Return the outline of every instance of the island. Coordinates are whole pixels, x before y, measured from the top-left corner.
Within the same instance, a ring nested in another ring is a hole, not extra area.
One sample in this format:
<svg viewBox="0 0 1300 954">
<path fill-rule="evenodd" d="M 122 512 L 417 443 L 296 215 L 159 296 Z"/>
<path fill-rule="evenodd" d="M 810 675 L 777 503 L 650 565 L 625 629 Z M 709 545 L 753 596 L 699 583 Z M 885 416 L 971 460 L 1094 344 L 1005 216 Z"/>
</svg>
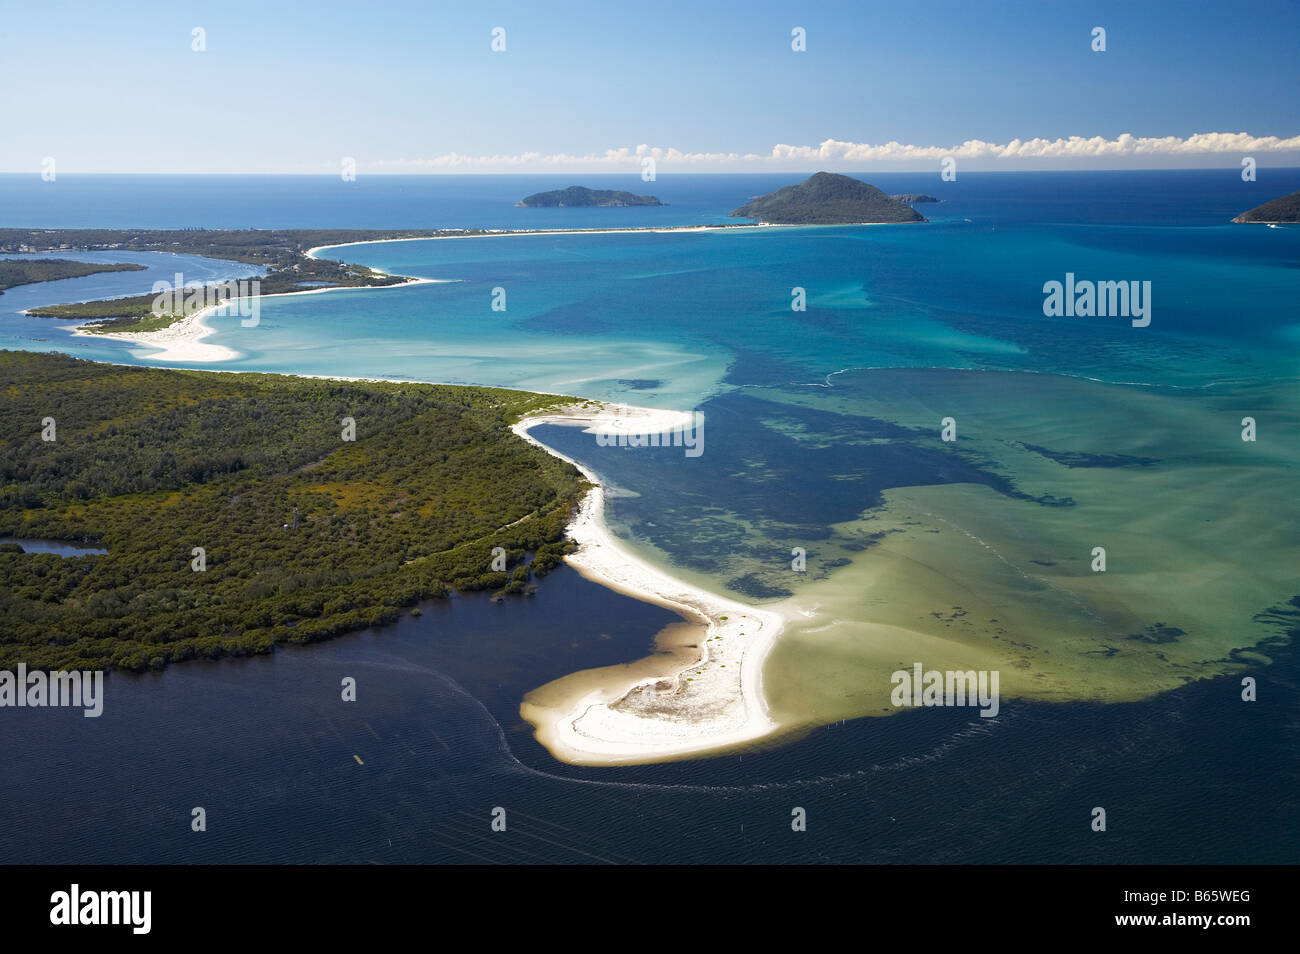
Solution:
<svg viewBox="0 0 1300 954">
<path fill-rule="evenodd" d="M 938 203 L 945 201 L 932 195 L 916 193 L 893 194 L 889 198 L 911 205 L 921 203 Z"/>
<path fill-rule="evenodd" d="M 1300 190 L 1289 195 L 1275 199 L 1242 213 L 1233 219 L 1233 223 L 1280 224 L 1300 222 Z"/>
<path fill-rule="evenodd" d="M 90 263 L 65 260 L 36 258 L 24 260 L 0 260 L 0 295 L 6 289 L 16 286 L 85 276 L 105 272 L 144 270 L 144 266 L 130 263 L 112 264 Z"/>
<path fill-rule="evenodd" d="M 864 224 L 922 222 L 927 221 L 910 206 L 892 197 L 873 186 L 848 176 L 819 171 L 800 184 L 785 187 L 754 199 L 732 212 L 731 216 L 757 219 L 764 224 Z"/>
<path fill-rule="evenodd" d="M 639 196 L 625 191 L 603 190 L 594 190 L 579 186 L 572 186 L 564 189 L 533 194 L 516 203 L 516 207 L 538 208 L 547 207 L 605 207 L 660 206 L 665 205 L 655 196 Z"/>
</svg>

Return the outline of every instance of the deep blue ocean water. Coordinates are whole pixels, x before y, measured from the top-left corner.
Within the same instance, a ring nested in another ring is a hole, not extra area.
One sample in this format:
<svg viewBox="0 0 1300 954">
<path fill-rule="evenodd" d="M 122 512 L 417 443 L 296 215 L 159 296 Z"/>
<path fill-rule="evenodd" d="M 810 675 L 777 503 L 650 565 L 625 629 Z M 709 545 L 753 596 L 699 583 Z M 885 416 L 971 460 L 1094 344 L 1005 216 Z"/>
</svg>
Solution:
<svg viewBox="0 0 1300 954">
<path fill-rule="evenodd" d="M 632 769 L 579 769 L 554 762 L 517 717 L 521 695 L 553 677 L 643 656 L 670 614 L 601 589 L 564 568 L 543 582 L 536 599 L 493 604 L 475 595 L 426 606 L 420 619 L 267 658 L 184 664 L 150 676 L 111 675 L 105 716 L 87 721 L 75 712 L 6 709 L 0 721 L 0 861 L 459 861 L 1296 862 L 1300 663 L 1289 649 L 1260 671 L 1260 703 L 1237 704 L 1234 678 L 1209 679 L 1134 704 L 1005 702 L 997 720 L 934 709 L 832 725 L 764 752 Z M 852 401 L 926 399 L 918 379 L 853 369 L 981 369 L 1041 377 L 1045 410 L 1053 378 L 1137 384 L 1169 394 L 1268 395 L 1279 415 L 1294 421 L 1300 334 L 1300 229 L 1230 226 L 1237 212 L 1300 187 L 1300 170 L 1262 170 L 1255 184 L 1229 171 L 961 175 L 951 184 L 930 173 L 863 176 L 888 191 L 938 194 L 926 226 L 495 238 L 358 246 L 331 255 L 447 283 L 264 301 L 258 328 L 217 317 L 213 341 L 241 352 L 225 369 L 382 376 L 524 387 L 659 406 L 704 407 L 717 427 L 705 467 L 599 453 L 575 432 L 552 428 L 537 433 L 640 496 L 611 501 L 612 513 L 681 565 L 704 574 L 754 544 L 719 516 L 825 534 L 885 487 L 973 481 L 1007 492 L 997 473 L 952 467 L 922 450 L 863 457 L 806 451 L 792 436 L 898 438 L 891 425 L 855 413 Z M 801 176 L 663 176 L 653 184 L 634 177 L 582 176 L 583 184 L 657 194 L 670 205 L 659 209 L 515 210 L 523 194 L 573 184 L 568 177 L 190 177 L 0 176 L 0 226 L 584 228 L 723 223 L 730 208 Z M 64 324 L 16 315 L 33 305 L 140 293 L 177 269 L 203 281 L 251 274 L 247 267 L 166 255 L 107 252 L 64 257 L 148 263 L 150 269 L 12 289 L 0 297 L 0 345 L 150 365 L 147 349 L 68 336 Z M 1070 271 L 1087 278 L 1153 281 L 1153 325 L 1136 330 L 1125 320 L 1044 318 L 1041 285 Z M 823 394 L 837 382 L 844 406 L 796 414 L 772 397 Z M 511 814 L 509 834 L 490 833 L 488 812 L 499 804 Z M 359 678 L 358 704 L 337 701 L 343 675 Z M 1092 806 L 1108 805 L 1110 831 L 1088 830 Z M 188 831 L 192 806 L 208 808 L 209 832 Z M 808 809 L 809 832 L 790 832 L 790 809 Z M 792 286 L 808 289 L 808 311 L 790 311 Z M 492 288 L 508 290 L 508 311 L 490 311 Z M 764 420 L 798 424 L 778 441 Z"/>
<path fill-rule="evenodd" d="M 545 580 L 535 599 L 494 604 L 481 595 L 426 606 L 423 618 L 270 657 L 185 664 L 151 675 L 109 675 L 104 715 L 90 721 L 74 710 L 6 710 L 0 722 L 0 751 L 6 763 L 0 807 L 0 861 L 87 863 L 235 862 L 354 863 L 495 862 L 853 863 L 1255 863 L 1296 861 L 1300 665 L 1289 651 L 1263 673 L 1255 706 L 1235 702 L 1239 687 L 1231 678 L 1204 682 L 1144 702 L 1122 705 L 1005 703 L 991 722 L 958 710 L 931 709 L 828 726 L 776 750 L 642 768 L 583 769 L 557 764 L 537 746 L 516 712 L 520 694 L 552 675 L 640 656 L 670 613 L 616 596 L 564 568 Z M 1108 832 L 1090 832 L 1091 808 L 1108 807 Z M 340 703 L 340 679 L 357 679 L 357 703 Z M 207 833 L 189 831 L 194 806 L 207 809 Z M 808 831 L 790 831 L 791 809 L 807 809 Z M 490 831 L 491 811 L 506 807 L 508 832 Z"/>
<path fill-rule="evenodd" d="M 727 223 L 729 212 L 751 198 L 802 180 L 806 176 L 792 173 L 660 175 L 651 183 L 636 174 L 528 175 L 423 175 L 361 176 L 351 183 L 332 176 L 61 175 L 47 183 L 37 175 L 0 174 L 0 227 L 47 228 L 594 228 Z M 944 199 L 944 204 L 919 206 L 924 216 L 936 219 L 969 218 L 1003 222 L 1200 225 L 1223 224 L 1243 210 L 1300 188 L 1300 169 L 1259 169 L 1257 182 L 1242 182 L 1238 169 L 1156 171 L 959 173 L 955 181 L 942 182 L 938 173 L 858 173 L 888 193 L 922 192 Z M 666 206 L 586 209 L 523 209 L 513 205 L 527 195 L 577 184 L 657 196 Z"/>
</svg>

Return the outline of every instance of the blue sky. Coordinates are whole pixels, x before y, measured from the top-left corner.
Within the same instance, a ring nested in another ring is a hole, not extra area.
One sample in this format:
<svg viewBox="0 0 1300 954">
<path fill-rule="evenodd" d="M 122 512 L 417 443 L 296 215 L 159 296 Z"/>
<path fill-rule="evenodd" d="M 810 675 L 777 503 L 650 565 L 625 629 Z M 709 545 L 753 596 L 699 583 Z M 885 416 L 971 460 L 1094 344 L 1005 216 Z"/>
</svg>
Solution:
<svg viewBox="0 0 1300 954">
<path fill-rule="evenodd" d="M 961 152 L 967 169 L 1234 166 L 1248 153 L 1262 165 L 1300 165 L 1296 138 L 1300 136 L 1300 2 L 941 2 L 719 3 L 660 0 L 647 3 L 316 2 L 289 7 L 262 2 L 143 2 L 121 9 L 100 2 L 8 4 L 0 24 L 0 100 L 7 130 L 0 140 L 0 171 L 39 171 L 42 157 L 54 156 L 60 172 L 338 172 L 342 157 L 354 157 L 359 172 L 616 171 L 637 163 L 637 147 L 657 157 L 662 171 L 930 168 L 939 154 L 974 139 L 991 145 Z M 1122 135 L 1179 142 L 1143 146 L 1054 143 L 1077 136 L 1112 143 Z M 1008 155 L 1005 144 L 1037 138 L 1054 142 Z M 791 29 L 806 29 L 807 52 L 791 50 Z M 1095 25 L 1106 29 L 1107 52 L 1090 49 Z M 492 28 L 505 28 L 506 52 L 490 50 Z M 1182 140 L 1209 133 L 1249 135 L 1247 139 Z M 205 30 L 206 51 L 191 50 L 195 27 Z M 879 150 L 892 141 L 914 149 Z"/>
</svg>

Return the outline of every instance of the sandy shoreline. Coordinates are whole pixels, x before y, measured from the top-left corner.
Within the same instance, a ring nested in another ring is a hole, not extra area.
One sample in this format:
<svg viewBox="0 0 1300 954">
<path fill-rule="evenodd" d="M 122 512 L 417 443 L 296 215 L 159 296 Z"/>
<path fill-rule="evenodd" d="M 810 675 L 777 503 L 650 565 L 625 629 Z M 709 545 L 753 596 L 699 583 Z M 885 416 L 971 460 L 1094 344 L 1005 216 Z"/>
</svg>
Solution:
<svg viewBox="0 0 1300 954">
<path fill-rule="evenodd" d="M 644 233 L 649 234 L 688 233 L 705 233 L 723 231 L 731 231 L 814 228 L 858 227 L 872 225 L 904 225 L 919 224 L 914 222 L 896 223 L 869 223 L 802 224 L 758 222 L 740 222 L 723 224 L 573 229 L 501 229 L 462 234 L 421 236 L 357 241 L 312 247 L 303 253 L 308 257 L 315 258 L 317 253 L 327 249 L 334 249 L 373 244 L 385 244 L 401 242 L 472 239 L 476 238 Z"/>
<path fill-rule="evenodd" d="M 660 654 L 627 666 L 584 671 L 555 681 L 530 693 L 521 706 L 521 715 L 535 727 L 538 740 L 558 759 L 572 764 L 599 765 L 651 763 L 733 747 L 771 734 L 780 727 L 769 715 L 762 689 L 762 665 L 786 622 L 781 615 L 725 598 L 678 580 L 633 554 L 606 526 L 603 518 L 605 491 L 590 470 L 530 437 L 529 428 L 544 423 L 583 427 L 590 434 L 628 430 L 640 433 L 662 432 L 683 425 L 689 414 L 586 401 L 581 405 L 526 418 L 512 427 L 514 433 L 578 467 L 594 485 L 567 531 L 581 549 L 566 560 L 585 577 L 629 596 L 676 611 L 694 628 L 690 636 L 675 632 L 677 653 L 668 653 L 660 639 Z M 671 448 L 644 448 L 644 453 L 681 452 Z"/>
<path fill-rule="evenodd" d="M 232 300 L 209 306 L 184 317 L 162 329 L 140 332 L 96 332 L 87 330 L 89 322 L 65 330 L 76 336 L 113 340 L 135 345 L 159 349 L 156 354 L 137 355 L 141 360 L 196 363 L 216 363 L 240 357 L 240 352 L 224 346 L 209 343 L 204 340 L 217 332 L 206 322 L 208 317 L 236 305 L 241 299 Z M 260 299 L 349 291 L 394 289 L 451 280 L 410 278 L 401 284 L 381 286 L 343 286 L 254 296 Z M 372 270 L 379 274 L 386 274 L 377 269 Z"/>
<path fill-rule="evenodd" d="M 516 435 L 575 465 L 594 485 L 567 530 L 580 549 L 565 559 L 586 578 L 624 594 L 677 612 L 685 620 L 659 634 L 656 654 L 626 666 L 580 671 L 533 690 L 521 703 L 521 715 L 535 727 L 537 739 L 558 759 L 572 764 L 601 765 L 653 763 L 723 750 L 771 735 L 781 727 L 769 714 L 762 688 L 762 666 L 786 623 L 784 616 L 717 595 L 677 579 L 632 553 L 604 524 L 605 491 L 591 470 L 533 439 L 528 430 L 543 423 L 582 427 L 588 433 L 660 433 L 692 426 L 693 414 L 578 399 L 571 405 L 526 417 L 511 428 Z M 95 334 L 76 327 L 72 334 L 107 338 L 158 350 L 143 360 L 177 363 L 217 363 L 239 357 L 238 351 L 203 340 L 216 332 L 205 320 L 233 303 L 209 306 L 157 331 Z M 267 298 L 360 289 L 335 287 L 262 296 Z M 445 280 L 414 278 L 400 285 L 363 287 L 396 288 Z M 642 453 L 683 453 L 682 448 L 646 448 Z M 345 380 L 384 380 L 323 375 L 290 375 Z M 578 230 L 582 232 L 639 232 L 647 229 Z M 432 237 L 353 243 L 377 245 L 380 241 L 429 241 Z M 318 246 L 304 253 L 311 257 L 323 249 L 345 246 Z M 492 234 L 572 234 L 552 232 L 504 232 Z"/>
<path fill-rule="evenodd" d="M 153 354 L 137 355 L 141 360 L 209 364 L 232 360 L 241 356 L 237 350 L 204 341 L 216 332 L 206 320 L 239 299 L 230 302 L 206 307 L 160 330 L 143 332 L 94 332 L 86 329 L 93 323 L 88 322 L 66 329 L 73 335 L 106 339 L 159 350 Z M 694 226 L 667 226 L 659 228 L 632 228 L 553 230 L 501 230 L 472 234 L 431 236 L 359 241 L 312 247 L 302 254 L 313 259 L 323 250 L 371 244 L 512 236 L 547 235 L 694 232 L 711 232 L 736 229 L 802 227 L 774 225 L 763 223 L 740 223 L 733 225 Z M 347 291 L 405 288 L 413 285 L 453 281 L 457 279 L 434 279 L 409 277 L 402 284 L 386 286 L 346 286 L 269 294 L 256 297 L 268 298 Z M 380 269 L 368 265 L 375 274 L 388 275 Z"/>
<path fill-rule="evenodd" d="M 422 236 L 387 239 L 365 240 L 312 247 L 303 254 L 314 259 L 321 250 L 373 244 L 386 244 L 400 242 L 469 239 L 476 238 L 560 235 L 648 233 L 709 232 L 764 227 L 786 227 L 782 226 L 772 226 L 766 223 L 737 223 L 700 226 L 675 226 L 577 229 L 512 229 L 492 230 L 463 234 Z"/>
</svg>

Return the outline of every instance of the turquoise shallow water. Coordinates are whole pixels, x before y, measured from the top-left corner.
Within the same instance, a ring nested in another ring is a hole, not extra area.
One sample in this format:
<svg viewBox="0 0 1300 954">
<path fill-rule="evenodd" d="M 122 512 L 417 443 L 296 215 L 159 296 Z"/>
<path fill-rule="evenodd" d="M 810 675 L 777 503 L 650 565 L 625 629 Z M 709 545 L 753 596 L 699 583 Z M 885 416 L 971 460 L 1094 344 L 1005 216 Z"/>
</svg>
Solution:
<svg viewBox="0 0 1300 954">
<path fill-rule="evenodd" d="M 604 448 L 574 429 L 540 428 L 538 436 L 595 468 L 613 487 L 610 518 L 645 553 L 706 584 L 766 603 L 810 592 L 853 620 L 883 617 L 943 634 L 971 625 L 977 600 L 1000 601 L 995 635 L 1038 648 L 1027 673 L 1071 652 L 1100 690 L 1179 679 L 1295 628 L 1296 447 L 1300 447 L 1300 231 L 1226 225 L 1235 212 L 1300 187 L 1300 171 L 1269 170 L 1268 196 L 1225 173 L 964 176 L 925 226 L 481 239 L 350 247 L 341 258 L 450 283 L 264 301 L 258 328 L 219 318 L 214 340 L 243 354 L 220 368 L 468 381 L 705 410 L 707 451 L 698 459 Z M 667 615 L 560 572 L 530 604 L 459 600 L 386 630 L 274 656 L 114 679 L 111 742 L 70 725 L 4 723 L 0 748 L 17 768 L 1 802 L 8 857 L 38 860 L 533 860 L 537 859 L 983 861 L 1293 861 L 1296 812 L 1295 656 L 1255 667 L 1267 705 L 1242 705 L 1235 675 L 1118 705 L 1008 699 L 992 724 L 953 709 L 839 723 L 876 674 L 856 643 L 795 630 L 768 686 L 783 709 L 795 695 L 831 726 L 770 752 L 627 770 L 582 770 L 554 764 L 518 720 L 518 700 L 542 679 L 643 655 Z M 485 181 L 457 206 L 451 181 L 369 192 L 365 218 L 297 183 L 270 183 L 230 205 L 231 225 L 507 225 L 517 183 Z M 96 276 L 0 296 L 0 345 L 147 363 L 143 349 L 65 336 L 59 324 L 14 316 L 19 305 L 136 293 L 172 271 L 171 257 L 105 253 L 106 259 L 146 261 L 158 272 Z M 1152 281 L 1153 322 L 1043 318 L 1041 285 L 1070 271 L 1080 278 Z M 10 202 L 34 224 L 167 224 L 168 206 L 141 184 L 139 194 L 64 208 Z M 673 214 L 714 221 L 749 195 L 786 182 L 674 182 Z M 355 723 L 330 721 L 321 687 L 370 666 L 377 686 Z M 525 813 L 516 823 L 551 846 L 526 854 L 479 836 L 484 808 L 505 802 Z M 168 833 L 201 797 L 228 819 L 201 845 Z M 918 594 L 903 573 L 874 588 L 871 574 L 895 554 L 931 572 Z M 1124 820 L 1104 842 L 1089 836 L 1085 806 L 1102 803 Z M 1085 567 L 1098 533 L 1113 550 L 1104 594 Z M 788 843 L 789 804 L 797 798 L 817 821 L 804 844 Z M 36 728 L 66 759 L 53 771 L 30 755 Z M 940 417 L 958 418 L 960 454 L 936 440 Z M 889 191 L 935 191 L 934 177 L 881 180 Z M 1248 413 L 1260 420 L 1259 443 L 1240 442 L 1237 422 Z M 789 573 L 789 548 L 807 546 L 807 579 Z M 806 288 L 808 311 L 790 311 L 792 287 Z M 378 771 L 358 784 L 356 752 Z M 490 309 L 494 287 L 506 289 L 507 311 Z M 217 279 L 236 267 L 192 262 Z"/>
<path fill-rule="evenodd" d="M 395 272 L 447 280 L 446 284 L 265 300 L 258 328 L 243 328 L 237 318 L 214 318 L 215 342 L 242 352 L 229 369 L 382 376 L 514 386 L 689 407 L 731 386 L 817 383 L 848 367 L 991 367 L 1180 386 L 1295 372 L 1300 323 L 1296 305 L 1300 228 L 1272 229 L 1229 225 L 1234 213 L 1300 186 L 1300 170 L 1267 170 L 1267 182 L 1243 183 L 1231 172 L 969 175 L 949 184 L 916 174 L 874 176 L 886 190 L 934 192 L 946 201 L 920 207 L 933 221 L 925 226 L 778 229 L 680 234 L 547 235 L 356 246 L 331 254 Z M 717 222 L 752 194 L 784 183 L 759 177 L 686 176 L 655 183 L 671 205 L 665 209 L 560 210 L 542 223 L 516 222 L 519 182 L 511 177 L 401 181 L 365 184 L 370 221 L 321 182 L 292 180 L 259 193 L 258 182 L 228 183 L 215 208 L 236 208 L 257 198 L 263 225 L 315 225 L 323 207 L 335 210 L 331 225 L 616 227 Z M 0 296 L 0 347 L 56 347 L 90 356 L 135 362 L 148 352 L 118 344 L 65 340 L 57 322 L 22 319 L 13 313 L 34 304 L 136 293 L 178 269 L 201 280 L 248 275 L 249 269 L 172 256 L 108 252 L 89 258 L 148 262 L 151 272 L 95 276 Z M 42 191 L 0 176 L 0 192 L 15 223 L 63 224 L 65 197 L 78 196 L 116 221 L 80 220 L 78 224 L 122 225 L 123 207 L 147 205 L 183 184 L 72 182 L 65 191 Z M 1152 282 L 1152 326 L 1136 330 L 1121 318 L 1044 318 L 1042 285 L 1071 272 L 1081 279 Z M 807 311 L 790 311 L 795 287 L 806 289 Z M 223 180 L 203 180 L 191 189 L 220 192 Z M 496 288 L 504 289 L 506 311 L 491 309 Z"/>
<path fill-rule="evenodd" d="M 568 447 L 622 487 L 610 516 L 658 559 L 684 569 L 713 569 L 723 584 L 758 571 L 761 548 L 831 533 L 828 524 L 852 518 L 891 486 L 968 481 L 973 467 L 917 466 L 933 449 L 917 447 L 917 427 L 963 411 L 901 379 L 871 371 L 894 368 L 1004 371 L 1031 376 L 1037 391 L 1013 400 L 1061 417 L 1052 437 L 1098 433 L 1097 454 L 1116 438 L 1089 424 L 1089 396 L 1076 409 L 1063 406 L 1053 380 L 1099 381 L 1206 396 L 1265 385 L 1279 425 L 1293 422 L 1300 360 L 1300 229 L 1231 226 L 1229 216 L 1262 197 L 1258 187 L 1225 172 L 971 175 L 951 184 L 898 175 L 884 187 L 939 192 L 946 201 L 922 207 L 932 222 L 914 226 L 771 228 L 680 233 L 548 234 L 355 245 L 322 253 L 438 283 L 264 299 L 257 327 L 244 327 L 238 317 L 212 317 L 212 342 L 238 351 L 237 360 L 195 367 L 397 378 L 506 386 L 673 408 L 707 408 L 710 453 L 694 462 L 601 459 L 591 442 Z M 130 293 L 178 270 L 200 279 L 247 275 L 249 268 L 175 256 L 111 252 L 79 258 L 144 261 L 151 269 L 14 289 L 0 299 L 0 346 L 64 350 L 98 359 L 150 364 L 149 348 L 67 336 L 66 324 L 13 315 L 31 304 Z M 1070 274 L 1081 280 L 1151 283 L 1151 324 L 1136 329 L 1126 317 L 1044 317 L 1043 284 Z M 729 204 L 774 183 L 706 176 L 664 181 L 678 213 L 724 219 Z M 504 176 L 460 195 L 452 182 L 418 184 L 440 215 L 470 203 L 485 226 L 511 225 L 517 183 Z M 909 449 L 896 461 L 841 460 L 816 453 L 816 444 L 839 435 L 856 442 L 905 439 Z M 790 500 L 797 486 L 814 488 L 819 501 L 839 501 L 812 520 Z M 1269 170 L 1272 191 L 1300 186 L 1300 170 Z M 277 215 L 300 216 L 298 184 L 284 189 Z M 610 226 L 659 223 L 632 210 L 611 210 Z M 988 467 L 975 479 L 1015 485 L 1015 472 Z M 685 493 L 708 502 L 688 519 L 676 502 Z M 546 224 L 591 226 L 596 209 L 579 216 Z M 725 568 L 711 556 L 724 548 L 742 556 Z M 909 420 L 878 421 L 906 403 Z M 792 422 L 789 403 L 817 405 Z M 669 510 L 680 514 L 676 524 L 652 519 Z M 798 288 L 806 310 L 791 309 Z M 979 393 L 995 400 L 996 384 Z"/>
<path fill-rule="evenodd" d="M 392 272 L 446 280 L 433 286 L 266 300 L 258 327 L 242 328 L 237 319 L 214 319 L 214 342 L 242 352 L 231 368 L 373 375 L 513 386 L 672 406 L 693 406 L 725 386 L 817 383 L 847 367 L 991 367 L 1092 377 L 1110 381 L 1194 386 L 1227 379 L 1296 372 L 1295 328 L 1300 231 L 1223 226 L 1191 229 L 1077 226 L 989 226 L 937 223 L 919 227 L 772 229 L 735 232 L 536 236 L 365 245 L 334 254 Z M 1094 280 L 1151 281 L 1152 325 L 1139 329 L 1123 318 L 1047 318 L 1042 314 L 1043 284 L 1069 274 Z M 805 289 L 807 311 L 792 311 L 795 288 Z M 494 289 L 504 290 L 505 311 L 493 310 Z"/>
</svg>

